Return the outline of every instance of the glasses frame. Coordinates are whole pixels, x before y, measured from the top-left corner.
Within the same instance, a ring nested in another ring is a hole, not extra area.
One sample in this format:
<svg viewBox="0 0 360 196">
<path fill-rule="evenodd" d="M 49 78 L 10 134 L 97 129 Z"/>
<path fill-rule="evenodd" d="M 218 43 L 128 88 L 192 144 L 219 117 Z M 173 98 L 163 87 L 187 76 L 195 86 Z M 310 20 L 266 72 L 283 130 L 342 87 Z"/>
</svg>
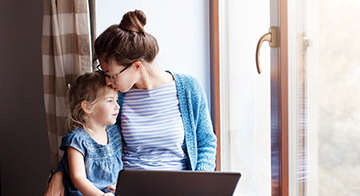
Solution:
<svg viewBox="0 0 360 196">
<path fill-rule="evenodd" d="M 100 64 L 96 67 L 98 71 L 100 71 L 103 75 L 104 73 L 104 76 L 108 78 L 112 81 L 114 82 L 117 76 L 123 72 L 133 64 L 135 62 L 131 62 L 133 63 L 130 63 L 124 68 L 119 72 L 115 74 L 112 76 L 106 73 L 101 69 L 101 65 Z"/>
</svg>

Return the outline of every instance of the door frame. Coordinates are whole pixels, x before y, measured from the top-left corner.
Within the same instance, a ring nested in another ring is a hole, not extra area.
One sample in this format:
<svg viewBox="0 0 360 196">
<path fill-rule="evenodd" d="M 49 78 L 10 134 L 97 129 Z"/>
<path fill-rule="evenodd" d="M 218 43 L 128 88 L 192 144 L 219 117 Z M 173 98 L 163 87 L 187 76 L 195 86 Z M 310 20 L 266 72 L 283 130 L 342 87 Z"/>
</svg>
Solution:
<svg viewBox="0 0 360 196">
<path fill-rule="evenodd" d="M 272 147 L 271 151 L 272 189 L 272 195 L 278 195 L 285 196 L 289 195 L 289 98 L 288 59 L 288 0 L 270 0 L 270 26 L 276 26 L 279 30 L 277 37 L 279 41 L 279 48 L 270 49 L 271 67 L 271 139 Z"/>
<path fill-rule="evenodd" d="M 289 196 L 289 118 L 288 105 L 289 101 L 288 62 L 288 0 L 270 0 L 271 7 L 270 10 L 270 26 L 278 26 L 280 32 L 278 37 L 280 48 L 271 49 L 271 106 L 271 144 L 272 142 L 271 157 L 271 191 L 273 196 L 278 195 L 285 196 Z M 214 130 L 217 137 L 216 171 L 221 171 L 221 142 L 220 107 L 220 78 L 219 45 L 219 0 L 210 0 L 209 4 L 210 42 L 210 66 L 211 94 L 211 115 L 214 126 Z"/>
<path fill-rule="evenodd" d="M 211 98 L 211 116 L 214 128 L 215 133 L 217 137 L 216 171 L 221 171 L 221 145 L 220 140 L 221 142 L 220 117 L 220 69 L 219 38 L 219 0 L 210 0 L 209 5 L 209 13 L 210 49 L 210 76 Z"/>
</svg>

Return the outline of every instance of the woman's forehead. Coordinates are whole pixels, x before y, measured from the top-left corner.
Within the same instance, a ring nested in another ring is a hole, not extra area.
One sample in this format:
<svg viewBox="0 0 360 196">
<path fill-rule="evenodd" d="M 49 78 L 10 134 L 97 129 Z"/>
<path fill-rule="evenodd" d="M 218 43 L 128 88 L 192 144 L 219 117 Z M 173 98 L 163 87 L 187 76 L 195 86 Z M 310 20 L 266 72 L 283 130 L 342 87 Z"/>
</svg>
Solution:
<svg viewBox="0 0 360 196">
<path fill-rule="evenodd" d="M 101 68 L 104 72 L 107 72 L 117 67 L 117 64 L 115 60 L 109 60 L 107 63 L 104 59 L 100 58 L 99 61 Z"/>
</svg>

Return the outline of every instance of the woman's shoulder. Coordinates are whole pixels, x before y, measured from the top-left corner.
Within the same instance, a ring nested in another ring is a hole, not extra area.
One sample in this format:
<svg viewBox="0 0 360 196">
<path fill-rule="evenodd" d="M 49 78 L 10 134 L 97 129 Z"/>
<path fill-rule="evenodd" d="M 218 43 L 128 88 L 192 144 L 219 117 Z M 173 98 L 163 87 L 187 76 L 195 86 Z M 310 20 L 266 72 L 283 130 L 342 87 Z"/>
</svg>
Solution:
<svg viewBox="0 0 360 196">
<path fill-rule="evenodd" d="M 198 79 L 196 79 L 196 78 L 192 76 L 187 74 L 177 73 L 169 72 L 174 76 L 175 80 L 178 79 L 182 80 L 184 82 L 190 82 Z"/>
<path fill-rule="evenodd" d="M 178 73 L 171 73 L 174 77 L 176 83 L 179 84 L 185 88 L 188 89 L 190 88 L 192 90 L 201 90 L 202 88 L 202 87 L 199 81 L 194 77 L 190 75 Z"/>
</svg>

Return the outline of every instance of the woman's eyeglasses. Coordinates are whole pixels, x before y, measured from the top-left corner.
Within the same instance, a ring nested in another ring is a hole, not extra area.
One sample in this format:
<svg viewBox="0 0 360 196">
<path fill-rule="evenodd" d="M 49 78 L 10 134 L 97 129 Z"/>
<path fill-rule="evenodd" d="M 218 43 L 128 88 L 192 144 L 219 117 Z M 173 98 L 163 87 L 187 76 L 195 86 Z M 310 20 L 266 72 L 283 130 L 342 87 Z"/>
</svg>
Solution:
<svg viewBox="0 0 360 196">
<path fill-rule="evenodd" d="M 113 81 L 115 81 L 115 78 L 120 74 L 123 72 L 133 64 L 134 63 L 131 63 L 126 66 L 126 67 L 116 74 L 112 76 L 104 72 L 101 68 L 100 64 L 98 65 L 97 66 L 97 70 L 101 72 L 103 75 L 104 73 L 104 76 L 112 80 Z"/>
</svg>

